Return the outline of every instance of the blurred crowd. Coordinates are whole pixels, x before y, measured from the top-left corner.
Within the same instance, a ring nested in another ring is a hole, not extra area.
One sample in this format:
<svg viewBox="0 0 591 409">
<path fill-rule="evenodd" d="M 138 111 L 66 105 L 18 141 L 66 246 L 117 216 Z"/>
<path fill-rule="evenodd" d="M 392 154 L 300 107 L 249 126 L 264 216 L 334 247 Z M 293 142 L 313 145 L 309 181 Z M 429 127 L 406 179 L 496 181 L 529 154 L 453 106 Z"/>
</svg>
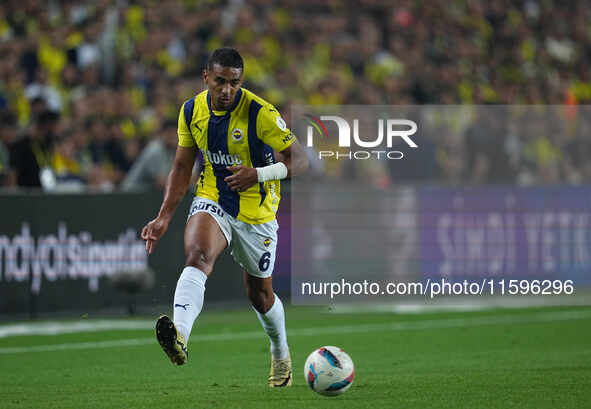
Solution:
<svg viewBox="0 0 591 409">
<path fill-rule="evenodd" d="M 458 106 L 442 106 L 418 107 L 409 116 L 422 125 L 419 148 L 415 150 L 399 145 L 406 155 L 404 162 L 389 161 L 385 172 L 391 182 L 434 182 L 465 186 L 486 184 L 503 185 L 517 184 L 523 186 L 564 183 L 575 184 L 588 183 L 591 178 L 591 125 L 591 107 L 568 105 L 498 105 Z"/>
<path fill-rule="evenodd" d="M 4 0 L 0 8 L 0 185 L 79 190 L 88 187 L 106 190 L 162 186 L 174 155 L 176 119 L 182 102 L 204 88 L 200 73 L 211 50 L 227 44 L 238 49 L 245 59 L 245 86 L 276 105 L 289 123 L 290 104 L 362 104 L 562 104 L 573 106 L 591 101 L 591 11 L 586 2 L 557 0 L 361 0 L 347 1 L 277 0 L 186 0 L 130 1 Z M 452 183 L 583 183 L 591 174 L 585 155 L 590 151 L 585 124 L 577 124 L 577 114 L 569 117 L 576 129 L 564 137 L 553 135 L 550 127 L 537 127 L 536 132 L 508 129 L 499 142 L 497 133 L 486 131 L 486 120 L 478 116 L 462 132 L 430 138 L 424 150 L 421 176 L 409 175 L 410 180 L 432 179 Z"/>
</svg>

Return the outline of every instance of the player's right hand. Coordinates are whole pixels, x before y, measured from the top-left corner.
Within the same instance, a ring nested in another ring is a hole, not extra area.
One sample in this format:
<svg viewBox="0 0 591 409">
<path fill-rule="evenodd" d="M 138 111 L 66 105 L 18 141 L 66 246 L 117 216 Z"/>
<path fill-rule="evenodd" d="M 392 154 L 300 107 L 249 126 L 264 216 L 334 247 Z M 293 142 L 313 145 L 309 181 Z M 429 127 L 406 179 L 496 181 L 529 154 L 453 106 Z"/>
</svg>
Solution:
<svg viewBox="0 0 591 409">
<path fill-rule="evenodd" d="M 150 254 L 152 253 L 156 243 L 162 236 L 166 231 L 168 226 L 168 222 L 160 218 L 156 218 L 148 223 L 142 230 L 141 234 L 141 238 L 146 241 L 146 251 Z"/>
</svg>

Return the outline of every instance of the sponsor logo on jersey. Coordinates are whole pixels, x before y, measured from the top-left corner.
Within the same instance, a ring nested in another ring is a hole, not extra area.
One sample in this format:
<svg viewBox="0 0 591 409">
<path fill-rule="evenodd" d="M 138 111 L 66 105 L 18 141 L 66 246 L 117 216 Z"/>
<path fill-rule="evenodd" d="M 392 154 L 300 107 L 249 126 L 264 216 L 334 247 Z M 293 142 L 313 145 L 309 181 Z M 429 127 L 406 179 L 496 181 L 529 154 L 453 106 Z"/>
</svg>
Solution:
<svg viewBox="0 0 591 409">
<path fill-rule="evenodd" d="M 192 207 L 191 212 L 191 216 L 197 212 L 198 211 L 207 211 L 211 213 L 215 214 L 221 217 L 224 217 L 224 213 L 222 209 L 219 205 L 203 201 L 199 201 L 196 205 Z"/>
<path fill-rule="evenodd" d="M 283 137 L 282 141 L 285 144 L 293 140 L 295 136 L 291 132 L 287 135 Z"/>
<path fill-rule="evenodd" d="M 269 192 L 272 199 L 272 204 L 275 208 L 278 205 L 279 199 L 275 189 L 275 183 L 270 183 L 268 184 L 269 188 Z M 271 165 L 274 163 L 273 152 L 269 152 L 265 154 L 265 164 L 267 165 Z"/>
<path fill-rule="evenodd" d="M 232 132 L 232 138 L 233 142 L 239 142 L 243 140 L 243 132 L 241 129 L 237 128 L 234 128 Z"/>
<path fill-rule="evenodd" d="M 205 151 L 205 155 L 209 161 L 213 164 L 220 165 L 235 165 L 242 164 L 242 160 L 239 154 L 229 154 L 223 153 L 219 150 L 217 153 L 213 153 L 208 150 Z"/>
<path fill-rule="evenodd" d="M 286 124 L 284 120 L 279 116 L 277 116 L 276 119 L 276 123 L 279 128 L 281 131 L 285 131 L 286 129 Z"/>
<path fill-rule="evenodd" d="M 272 152 L 269 152 L 265 153 L 265 164 L 268 165 L 272 165 L 274 162 L 273 154 Z"/>
</svg>

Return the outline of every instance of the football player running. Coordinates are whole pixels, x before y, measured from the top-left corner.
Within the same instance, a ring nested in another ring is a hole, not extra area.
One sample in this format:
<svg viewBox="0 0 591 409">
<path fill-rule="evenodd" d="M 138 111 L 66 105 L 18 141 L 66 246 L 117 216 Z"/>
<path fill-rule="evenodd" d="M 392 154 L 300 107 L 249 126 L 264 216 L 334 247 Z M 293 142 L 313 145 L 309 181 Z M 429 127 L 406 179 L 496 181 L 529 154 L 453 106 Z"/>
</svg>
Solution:
<svg viewBox="0 0 591 409">
<path fill-rule="evenodd" d="M 231 254 L 244 271 L 244 280 L 248 297 L 270 341 L 271 369 L 268 381 L 270 387 L 290 386 L 292 382 L 291 360 L 286 336 L 284 310 L 281 301 L 272 289 L 272 275 L 275 259 L 278 225 L 275 217 L 280 197 L 280 180 L 303 173 L 309 167 L 306 154 L 277 111 L 271 104 L 242 87 L 244 66 L 241 55 L 233 48 L 221 48 L 212 53 L 203 74 L 207 89 L 185 102 L 180 109 L 178 125 L 178 145 L 174 162 L 168 177 L 164 198 L 157 217 L 143 228 L 141 236 L 146 242 L 147 252 L 152 253 L 158 240 L 163 236 L 176 209 L 189 187 L 193 166 L 200 150 L 202 155 L 200 176 L 184 233 L 185 265 L 177 282 L 173 304 L 173 320 L 163 314 L 156 323 L 156 334 L 161 347 L 174 364 L 181 365 L 188 361 L 187 345 L 194 322 L 202 310 L 206 282 L 220 253 L 227 247 L 231 247 Z M 280 152 L 281 161 L 276 161 L 275 152 Z"/>
</svg>

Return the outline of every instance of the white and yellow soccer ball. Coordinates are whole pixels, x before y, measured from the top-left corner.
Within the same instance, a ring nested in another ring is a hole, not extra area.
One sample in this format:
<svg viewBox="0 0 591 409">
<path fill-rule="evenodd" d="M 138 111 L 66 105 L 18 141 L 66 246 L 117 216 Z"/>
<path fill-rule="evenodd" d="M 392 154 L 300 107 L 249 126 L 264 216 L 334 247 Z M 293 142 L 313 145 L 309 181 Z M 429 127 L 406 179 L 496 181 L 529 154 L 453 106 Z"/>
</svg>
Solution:
<svg viewBox="0 0 591 409">
<path fill-rule="evenodd" d="M 305 364 L 304 373 L 307 382 L 311 389 L 320 394 L 327 396 L 334 396 L 342 394 L 351 387 L 354 376 L 354 365 L 352 359 L 340 348 L 333 346 L 324 346 L 312 352 L 308 357 Z"/>
</svg>

